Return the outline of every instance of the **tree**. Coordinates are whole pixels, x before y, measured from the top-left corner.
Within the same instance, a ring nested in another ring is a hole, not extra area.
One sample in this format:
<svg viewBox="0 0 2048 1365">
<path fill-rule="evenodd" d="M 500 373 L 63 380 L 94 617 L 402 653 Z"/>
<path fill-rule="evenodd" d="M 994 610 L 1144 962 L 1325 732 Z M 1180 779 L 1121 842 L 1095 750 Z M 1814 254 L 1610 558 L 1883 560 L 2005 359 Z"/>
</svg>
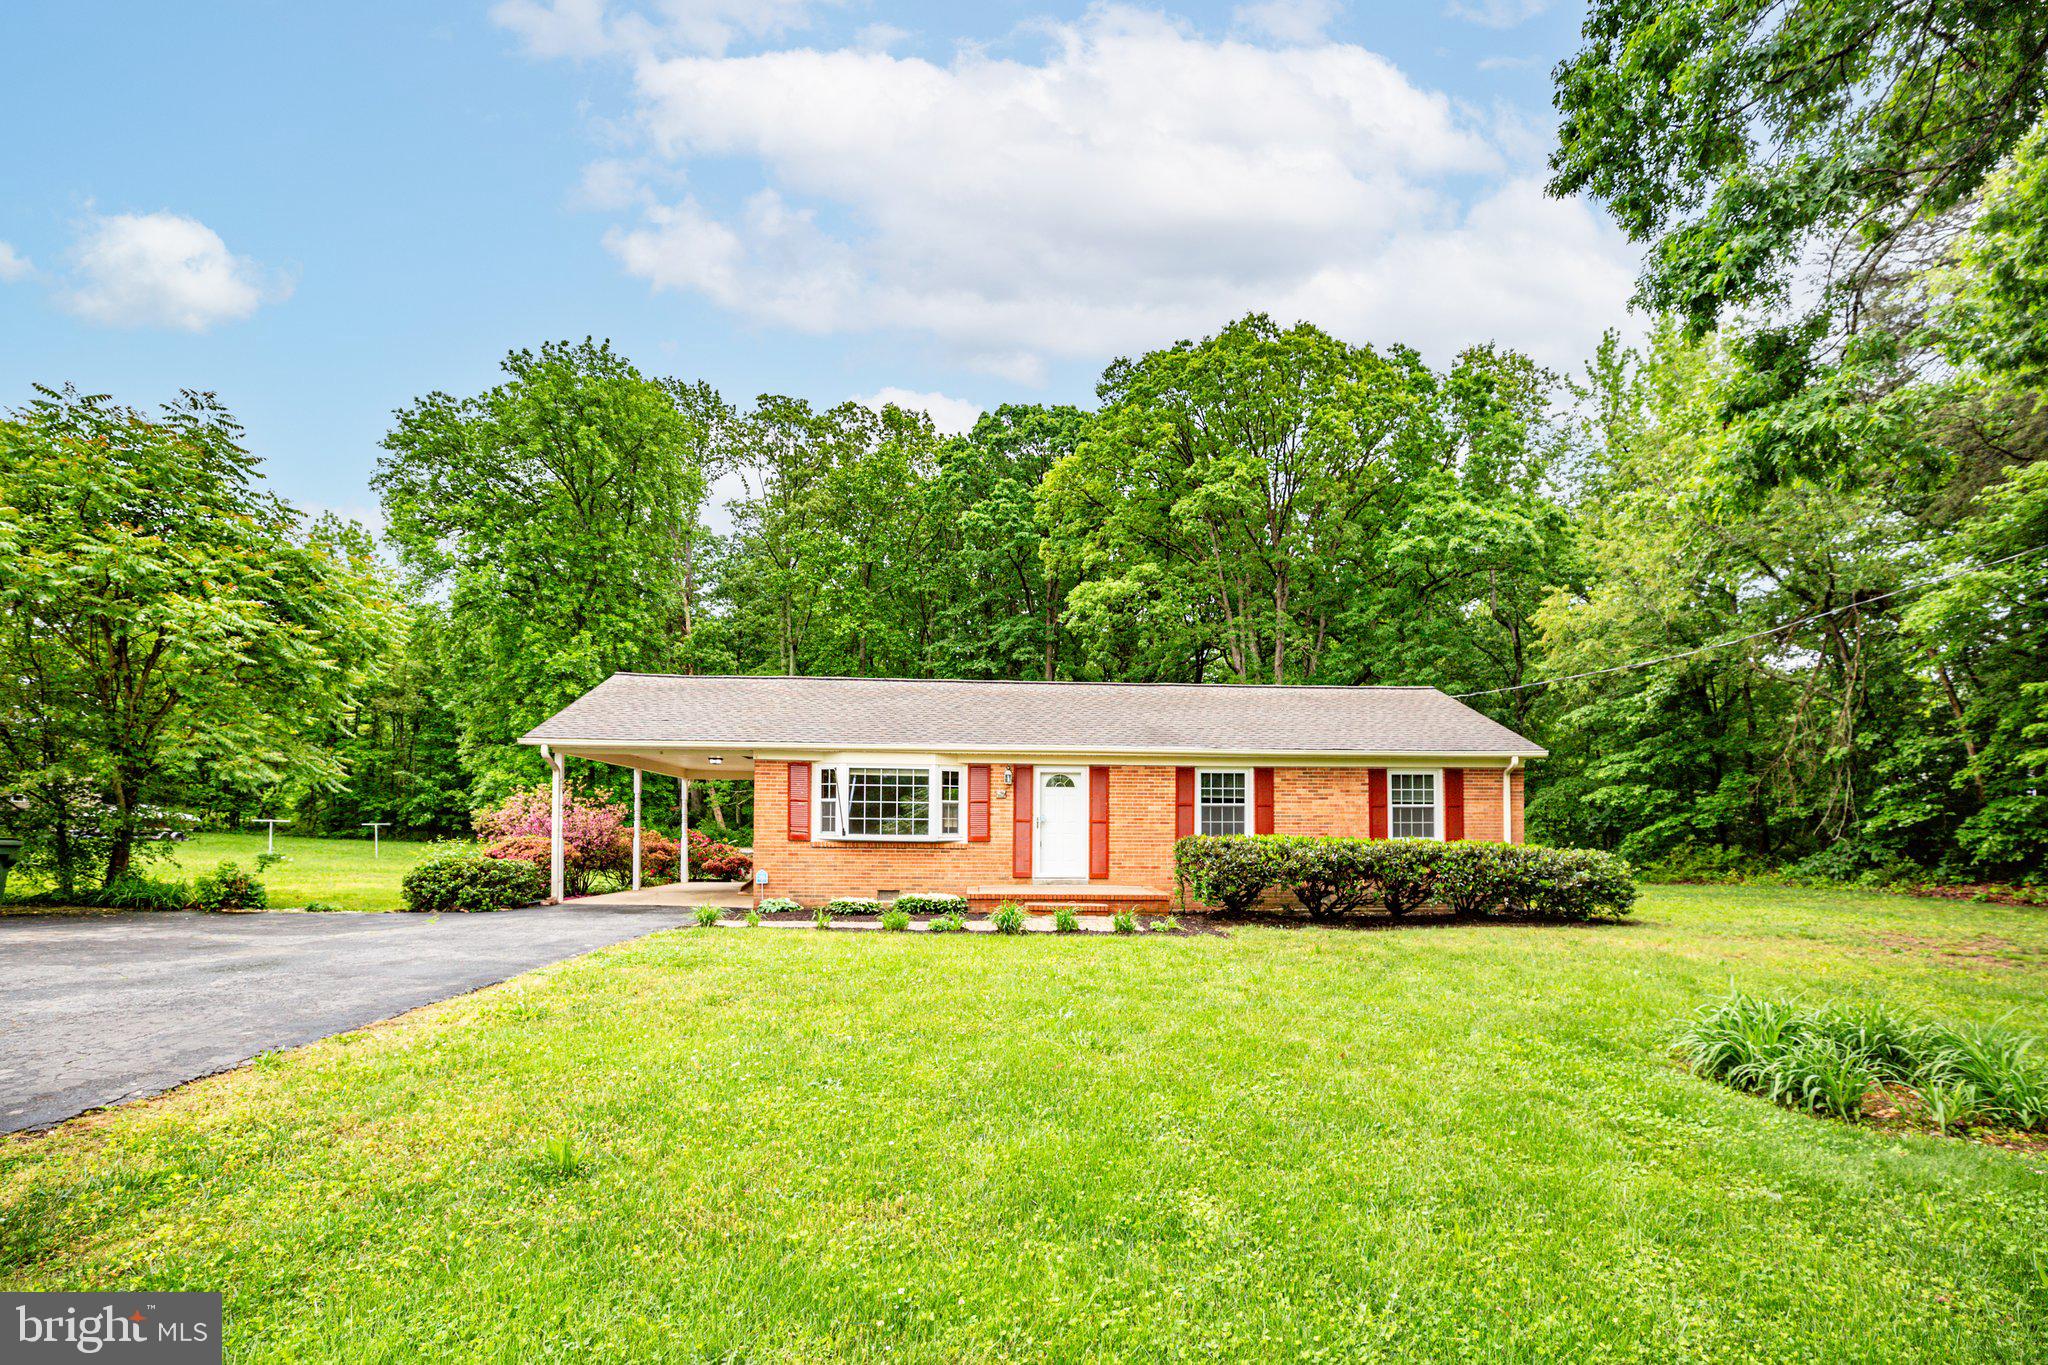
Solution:
<svg viewBox="0 0 2048 1365">
<path fill-rule="evenodd" d="M 397 611 L 362 535 L 329 520 L 308 528 L 297 511 L 260 487 L 239 427 L 210 394 L 188 393 L 153 419 L 104 397 L 38 388 L 37 397 L 0 428 L 0 677 L 0 797 L 27 803 L 17 814 L 35 858 L 67 893 L 86 880 L 113 881 L 132 870 L 140 841 L 171 809 L 221 789 L 259 791 L 293 783 L 332 789 L 345 778 L 330 728 L 372 678 Z"/>
<path fill-rule="evenodd" d="M 419 595 L 447 593 L 446 648 L 461 663 L 447 670 L 445 700 L 459 728 L 462 760 L 478 800 L 502 794 L 542 774 L 539 756 L 514 743 L 522 733 L 616 670 L 669 670 L 686 649 L 703 536 L 697 520 L 705 489 L 707 391 L 645 377 L 607 346 L 587 341 L 512 352 L 502 365 L 508 381 L 468 400 L 434 392 L 398 413 L 373 483 L 382 496 L 391 540 Z"/>
</svg>

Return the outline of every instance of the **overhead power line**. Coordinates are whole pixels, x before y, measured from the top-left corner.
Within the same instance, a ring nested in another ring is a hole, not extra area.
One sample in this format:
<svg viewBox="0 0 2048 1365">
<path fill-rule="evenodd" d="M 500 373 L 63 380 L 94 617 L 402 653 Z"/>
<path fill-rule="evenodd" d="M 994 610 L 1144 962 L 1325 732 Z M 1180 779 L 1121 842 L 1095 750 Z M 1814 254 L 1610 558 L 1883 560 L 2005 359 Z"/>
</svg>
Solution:
<svg viewBox="0 0 2048 1365">
<path fill-rule="evenodd" d="M 1976 566 L 1908 585 L 1874 597 L 1861 599 L 1744 635 L 1710 643 L 1683 651 L 1604 668 L 1507 687 L 1455 694 L 1454 700 L 1513 693 L 1578 680 L 1629 671 L 1684 659 L 1776 634 L 1848 611 L 1862 608 L 1907 593 L 1978 573 L 2048 549 L 2047 543 Z"/>
</svg>

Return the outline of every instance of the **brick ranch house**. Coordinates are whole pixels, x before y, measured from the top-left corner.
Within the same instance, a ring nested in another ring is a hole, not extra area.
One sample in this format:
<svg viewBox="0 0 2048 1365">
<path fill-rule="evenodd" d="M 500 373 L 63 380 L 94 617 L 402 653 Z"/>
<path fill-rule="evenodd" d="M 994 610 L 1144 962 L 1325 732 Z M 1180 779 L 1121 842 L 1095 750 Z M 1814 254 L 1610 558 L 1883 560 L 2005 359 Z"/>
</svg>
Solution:
<svg viewBox="0 0 2048 1365">
<path fill-rule="evenodd" d="M 633 768 L 637 827 L 640 774 L 754 780 L 754 898 L 787 897 L 811 906 L 840 895 L 888 898 L 907 892 L 966 894 L 978 911 L 1010 898 L 1030 909 L 1165 909 L 1175 889 L 1172 844 L 1183 835 L 1266 833 L 1520 842 L 1524 761 L 1546 755 L 1541 747 L 1433 688 L 1028 682 L 616 674 L 523 737 L 550 760 L 557 796 L 554 898 L 561 899 L 559 796 L 567 757 Z"/>
</svg>

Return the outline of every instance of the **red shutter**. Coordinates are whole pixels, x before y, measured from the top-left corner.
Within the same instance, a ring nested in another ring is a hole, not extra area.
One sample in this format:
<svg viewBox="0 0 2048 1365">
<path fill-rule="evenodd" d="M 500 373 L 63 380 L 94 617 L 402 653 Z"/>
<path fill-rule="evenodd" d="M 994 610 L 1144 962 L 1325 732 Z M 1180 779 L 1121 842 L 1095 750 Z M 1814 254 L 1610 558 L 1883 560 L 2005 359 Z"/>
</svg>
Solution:
<svg viewBox="0 0 2048 1365">
<path fill-rule="evenodd" d="M 1275 832 L 1274 818 L 1275 812 L 1275 769 L 1268 767 L 1254 768 L 1254 795 L 1253 800 L 1254 834 L 1269 835 Z"/>
<path fill-rule="evenodd" d="M 1032 765 L 1015 765 L 1013 781 L 1013 877 L 1026 880 L 1032 876 L 1033 812 L 1034 777 Z"/>
<path fill-rule="evenodd" d="M 811 781 L 812 765 L 808 762 L 790 762 L 787 767 L 788 785 L 788 840 L 796 842 L 805 842 L 811 839 Z"/>
<path fill-rule="evenodd" d="M 1443 770 L 1444 840 L 1449 841 L 1461 841 L 1465 839 L 1464 822 L 1464 770 L 1452 768 Z"/>
<path fill-rule="evenodd" d="M 1388 771 L 1383 768 L 1372 768 L 1368 770 L 1369 776 L 1369 837 L 1376 839 L 1388 838 Z"/>
<path fill-rule="evenodd" d="M 967 772 L 967 839 L 972 842 L 985 842 L 990 840 L 990 766 L 985 764 L 969 765 Z"/>
<path fill-rule="evenodd" d="M 1178 767 L 1176 771 L 1176 839 L 1193 836 L 1196 826 L 1196 770 L 1192 767 Z"/>
<path fill-rule="evenodd" d="M 1106 879 L 1109 875 L 1109 783 L 1110 769 L 1105 766 L 1094 766 L 1089 769 L 1089 874 L 1091 879 Z"/>
</svg>

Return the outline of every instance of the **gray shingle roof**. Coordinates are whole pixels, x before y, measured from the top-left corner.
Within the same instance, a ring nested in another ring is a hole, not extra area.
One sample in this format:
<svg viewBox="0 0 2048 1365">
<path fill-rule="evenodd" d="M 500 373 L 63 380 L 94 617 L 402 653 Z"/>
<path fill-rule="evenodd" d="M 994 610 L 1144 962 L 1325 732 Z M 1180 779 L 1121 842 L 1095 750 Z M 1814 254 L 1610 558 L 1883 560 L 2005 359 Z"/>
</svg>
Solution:
<svg viewBox="0 0 2048 1365">
<path fill-rule="evenodd" d="M 647 744 L 749 748 L 912 748 L 937 750 L 1040 749 L 1201 753 L 1544 756 L 1544 749 L 1435 688 L 1014 682 L 755 676 L 688 676 L 616 674 L 525 735 L 524 742 Z"/>
</svg>

